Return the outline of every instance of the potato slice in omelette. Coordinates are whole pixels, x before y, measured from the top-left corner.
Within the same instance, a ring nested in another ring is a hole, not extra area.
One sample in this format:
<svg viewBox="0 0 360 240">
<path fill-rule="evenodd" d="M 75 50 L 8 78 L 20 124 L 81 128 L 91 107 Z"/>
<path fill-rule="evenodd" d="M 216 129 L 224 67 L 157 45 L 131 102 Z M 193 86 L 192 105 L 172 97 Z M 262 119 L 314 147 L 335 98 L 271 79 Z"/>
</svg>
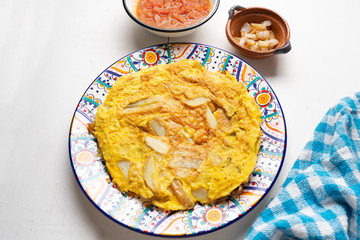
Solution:
<svg viewBox="0 0 360 240">
<path fill-rule="evenodd" d="M 205 69 L 197 60 L 183 60 L 176 63 L 157 65 L 119 78 L 114 84 L 103 105 L 99 106 L 93 126 L 93 132 L 98 141 L 98 145 L 114 184 L 123 192 L 130 191 L 145 198 L 151 199 L 153 204 L 163 209 L 174 210 L 191 209 L 196 202 L 207 203 L 228 195 L 235 189 L 246 183 L 255 166 L 260 144 L 260 109 L 241 82 L 240 84 L 228 71 L 212 72 Z"/>
</svg>

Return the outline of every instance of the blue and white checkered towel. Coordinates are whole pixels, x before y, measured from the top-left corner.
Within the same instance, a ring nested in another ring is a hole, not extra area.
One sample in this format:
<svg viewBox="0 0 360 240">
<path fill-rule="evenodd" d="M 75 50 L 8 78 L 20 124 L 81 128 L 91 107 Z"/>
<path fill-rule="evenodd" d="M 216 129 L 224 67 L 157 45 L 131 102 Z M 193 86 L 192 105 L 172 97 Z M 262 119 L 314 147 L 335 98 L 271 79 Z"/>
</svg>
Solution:
<svg viewBox="0 0 360 240">
<path fill-rule="evenodd" d="M 312 139 L 307 144 L 299 156 L 277 196 L 271 200 L 265 209 L 256 220 L 245 239 L 360 239 L 360 92 L 354 96 L 342 99 L 339 103 L 330 109 L 316 128 Z"/>
</svg>

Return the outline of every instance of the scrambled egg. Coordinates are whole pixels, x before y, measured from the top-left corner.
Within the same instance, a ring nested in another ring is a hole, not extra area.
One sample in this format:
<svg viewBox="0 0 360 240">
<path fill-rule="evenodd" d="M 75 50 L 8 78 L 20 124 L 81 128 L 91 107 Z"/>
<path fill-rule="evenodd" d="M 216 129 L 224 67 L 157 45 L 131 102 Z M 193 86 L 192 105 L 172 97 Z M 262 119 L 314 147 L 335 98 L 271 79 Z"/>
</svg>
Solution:
<svg viewBox="0 0 360 240">
<path fill-rule="evenodd" d="M 114 183 L 123 192 L 129 191 L 151 200 L 153 204 L 163 209 L 174 210 L 191 209 L 196 202 L 207 203 L 228 195 L 235 189 L 246 183 L 255 166 L 260 143 L 260 113 L 259 108 L 242 83 L 237 82 L 233 76 L 226 71 L 213 73 L 207 70 L 196 60 L 183 60 L 176 63 L 159 65 L 131 74 L 123 76 L 115 82 L 103 105 L 98 108 L 93 128 L 93 132 L 97 139 L 99 148 Z"/>
</svg>

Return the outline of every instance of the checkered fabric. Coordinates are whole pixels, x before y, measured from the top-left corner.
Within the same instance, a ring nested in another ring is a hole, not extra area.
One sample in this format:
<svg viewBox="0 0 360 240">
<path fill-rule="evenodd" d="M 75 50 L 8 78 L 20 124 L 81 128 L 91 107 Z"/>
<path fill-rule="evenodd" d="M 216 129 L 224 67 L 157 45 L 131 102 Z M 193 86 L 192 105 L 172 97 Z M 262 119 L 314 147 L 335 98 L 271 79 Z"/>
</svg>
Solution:
<svg viewBox="0 0 360 240">
<path fill-rule="evenodd" d="M 277 196 L 272 199 L 254 223 L 245 239 L 360 239 L 360 117 L 360 92 L 351 97 L 344 98 L 336 105 L 330 109 L 316 128 L 313 137 L 306 145 L 300 154 Z"/>
</svg>

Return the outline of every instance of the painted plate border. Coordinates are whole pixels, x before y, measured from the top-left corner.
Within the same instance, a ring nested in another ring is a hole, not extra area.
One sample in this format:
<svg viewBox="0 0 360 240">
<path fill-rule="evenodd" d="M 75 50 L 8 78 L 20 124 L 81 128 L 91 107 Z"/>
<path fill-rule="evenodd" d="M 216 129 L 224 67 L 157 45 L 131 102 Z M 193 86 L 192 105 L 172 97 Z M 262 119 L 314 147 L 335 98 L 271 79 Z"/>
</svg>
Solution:
<svg viewBox="0 0 360 240">
<path fill-rule="evenodd" d="M 134 52 L 118 60 L 102 72 L 91 84 L 83 94 L 75 110 L 72 120 L 69 133 L 69 151 L 70 161 L 75 177 L 83 192 L 94 206 L 110 219 L 125 227 L 144 234 L 163 237 L 180 237 L 197 236 L 221 229 L 240 219 L 253 209 L 269 192 L 276 180 L 281 170 L 286 153 L 287 139 L 287 133 L 284 115 L 280 104 L 272 88 L 262 76 L 252 67 L 242 59 L 224 50 L 204 44 L 196 43 L 168 43 L 147 47 Z M 242 191 L 235 191 L 228 197 L 207 205 L 197 204 L 192 210 L 171 212 L 162 210 L 154 206 L 147 200 L 128 193 L 122 194 L 112 183 L 103 161 L 97 155 L 97 144 L 96 139 L 88 133 L 87 124 L 93 122 L 97 107 L 103 103 L 113 83 L 122 76 L 159 64 L 165 64 L 178 61 L 186 58 L 199 60 L 204 67 L 211 71 L 227 70 L 243 83 L 258 104 L 262 113 L 262 129 L 261 144 L 255 169 L 251 175 L 248 184 L 244 186 Z"/>
</svg>

